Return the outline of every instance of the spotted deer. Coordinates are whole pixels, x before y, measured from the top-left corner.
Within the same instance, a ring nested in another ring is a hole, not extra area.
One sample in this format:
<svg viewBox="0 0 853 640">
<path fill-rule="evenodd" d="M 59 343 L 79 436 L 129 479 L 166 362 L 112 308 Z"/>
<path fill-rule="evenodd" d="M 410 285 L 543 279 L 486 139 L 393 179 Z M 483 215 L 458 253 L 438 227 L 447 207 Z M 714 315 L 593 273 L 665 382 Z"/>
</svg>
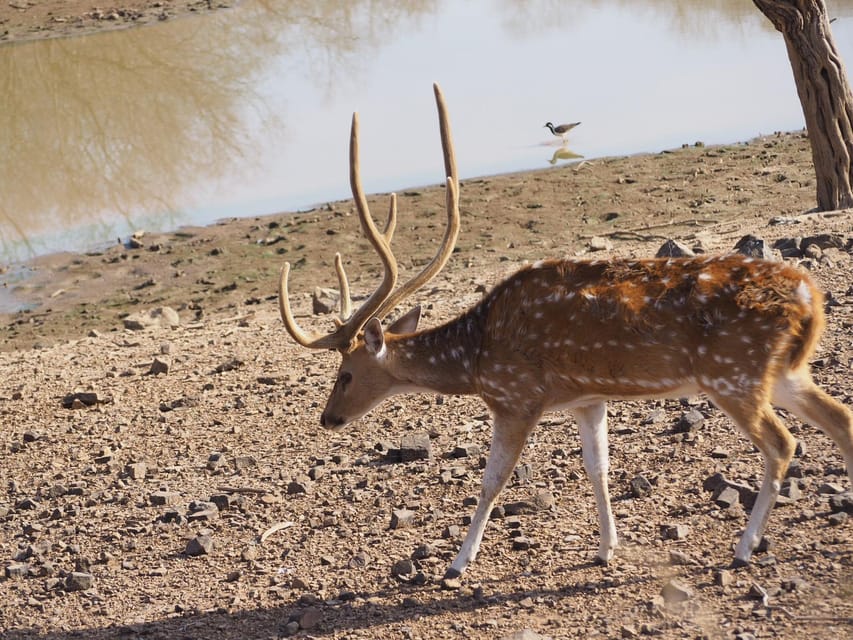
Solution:
<svg viewBox="0 0 853 640">
<path fill-rule="evenodd" d="M 386 226 L 380 233 L 371 217 L 359 178 L 357 113 L 353 118 L 350 147 L 350 181 L 360 223 L 385 268 L 380 286 L 352 313 L 347 277 L 339 254 L 334 257 L 341 291 L 341 314 L 332 333 L 317 335 L 306 332 L 295 321 L 288 299 L 289 263 L 283 266 L 279 283 L 280 312 L 285 327 L 295 341 L 308 348 L 337 349 L 343 358 L 320 423 L 335 430 L 361 417 L 391 395 L 414 392 L 479 395 L 494 417 L 492 440 L 475 515 L 458 554 L 445 575 L 446 584 L 454 584 L 476 556 L 492 506 L 515 467 L 530 432 L 545 411 L 571 411 L 579 426 L 584 465 L 593 485 L 600 527 L 599 560 L 606 563 L 613 558 L 618 539 L 607 484 L 609 466 L 606 415 L 607 400 L 682 397 L 702 392 L 735 423 L 764 456 L 765 476 L 747 524 L 734 553 L 734 564 L 747 564 L 764 530 L 795 449 L 795 440 L 774 411 L 774 404 L 821 428 L 841 449 L 849 474 L 853 475 L 853 413 L 814 384 L 808 368 L 824 325 L 823 296 L 808 274 L 783 263 L 730 255 L 632 260 L 543 260 L 525 267 L 494 287 L 482 300 L 454 320 L 436 328 L 417 330 L 421 309 L 416 307 L 385 328 L 382 321 L 399 303 L 436 275 L 449 260 L 459 231 L 458 180 L 449 124 L 442 94 L 435 85 L 446 174 L 447 225 L 441 245 L 431 263 L 395 292 L 398 268 L 390 247 L 397 213 L 393 194 Z"/>
</svg>

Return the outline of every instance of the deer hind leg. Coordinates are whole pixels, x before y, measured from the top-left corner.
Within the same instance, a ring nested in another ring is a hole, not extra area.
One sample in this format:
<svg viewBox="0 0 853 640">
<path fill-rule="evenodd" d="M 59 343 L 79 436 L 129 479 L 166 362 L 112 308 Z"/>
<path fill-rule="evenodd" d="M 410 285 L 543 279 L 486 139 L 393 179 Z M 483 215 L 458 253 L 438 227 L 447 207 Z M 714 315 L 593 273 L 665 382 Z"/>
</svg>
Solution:
<svg viewBox="0 0 853 640">
<path fill-rule="evenodd" d="M 601 402 L 572 410 L 579 427 L 585 469 L 592 483 L 598 512 L 600 539 L 598 559 L 606 565 L 613 557 L 618 543 L 615 522 L 612 512 L 608 486 L 609 462 L 605 403 Z"/>
<path fill-rule="evenodd" d="M 458 578 L 476 558 L 487 522 L 497 497 L 506 484 L 517 463 L 528 436 L 539 416 L 524 419 L 503 417 L 496 414 L 489 457 L 484 471 L 482 485 L 478 504 L 470 526 L 459 553 L 444 576 L 444 580 Z"/>
<path fill-rule="evenodd" d="M 747 399 L 738 403 L 731 395 L 716 394 L 713 390 L 706 390 L 714 403 L 724 411 L 747 436 L 763 455 L 765 463 L 765 472 L 761 487 L 753 507 L 745 530 L 735 550 L 734 564 L 739 565 L 748 564 L 754 549 L 760 541 L 771 512 L 777 498 L 789 464 L 794 454 L 796 441 L 766 400 Z"/>
<path fill-rule="evenodd" d="M 820 429 L 838 445 L 842 452 L 850 482 L 853 488 L 853 412 L 844 405 L 834 399 L 815 384 L 806 369 L 786 373 L 776 384 L 773 391 L 773 404 L 791 412 L 805 422 L 812 424 Z"/>
</svg>

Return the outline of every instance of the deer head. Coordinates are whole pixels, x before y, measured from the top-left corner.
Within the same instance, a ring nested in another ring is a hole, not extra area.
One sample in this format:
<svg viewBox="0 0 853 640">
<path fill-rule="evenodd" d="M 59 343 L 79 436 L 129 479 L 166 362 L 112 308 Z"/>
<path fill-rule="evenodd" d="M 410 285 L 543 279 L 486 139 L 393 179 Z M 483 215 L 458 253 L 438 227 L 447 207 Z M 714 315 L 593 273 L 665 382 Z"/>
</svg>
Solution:
<svg viewBox="0 0 853 640">
<path fill-rule="evenodd" d="M 335 265 L 341 293 L 340 317 L 335 319 L 336 329 L 330 333 L 318 335 L 306 332 L 296 322 L 289 303 L 288 282 L 290 263 L 284 263 L 279 282 L 279 303 L 281 316 L 286 329 L 296 342 L 308 348 L 339 350 L 342 358 L 336 381 L 321 417 L 321 425 L 337 429 L 362 416 L 389 395 L 411 389 L 388 368 L 386 342 L 398 334 L 407 334 L 416 331 L 421 309 L 416 307 L 385 329 L 381 323 L 395 307 L 434 277 L 450 259 L 459 232 L 458 177 L 449 122 L 442 92 L 436 83 L 434 88 L 445 167 L 447 223 L 444 236 L 436 254 L 423 270 L 397 289 L 398 265 L 390 247 L 396 225 L 396 194 L 391 194 L 389 211 L 384 230 L 380 234 L 372 217 L 361 185 L 359 163 L 358 114 L 353 114 L 350 142 L 350 183 L 362 230 L 381 260 L 384 271 L 383 278 L 378 287 L 353 314 L 348 281 L 340 254 L 335 254 Z"/>
</svg>

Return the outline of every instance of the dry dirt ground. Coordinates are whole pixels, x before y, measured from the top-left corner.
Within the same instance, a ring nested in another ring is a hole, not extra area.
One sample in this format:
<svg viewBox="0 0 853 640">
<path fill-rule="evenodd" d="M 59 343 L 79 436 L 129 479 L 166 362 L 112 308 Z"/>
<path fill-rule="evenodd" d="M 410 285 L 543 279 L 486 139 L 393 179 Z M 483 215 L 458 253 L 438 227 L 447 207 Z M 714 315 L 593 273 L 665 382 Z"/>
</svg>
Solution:
<svg viewBox="0 0 853 640">
<path fill-rule="evenodd" d="M 237 0 L 124 0 L 101 2 L 94 0 L 1 0 L 0 5 L 0 43 L 54 37 L 79 35 L 92 32 L 140 25 L 227 7 L 235 4 Z"/>
<path fill-rule="evenodd" d="M 853 526 L 839 491 L 849 488 L 839 450 L 813 427 L 786 419 L 800 443 L 789 494 L 772 513 L 765 546 L 748 569 L 727 569 L 747 514 L 739 503 L 727 508 L 706 489 L 713 474 L 721 473 L 748 497 L 761 475 L 761 458 L 705 399 L 611 404 L 611 485 L 622 548 L 610 567 L 596 566 L 597 522 L 574 423 L 566 414 L 547 415 L 533 435 L 475 561 L 458 591 L 442 591 L 438 580 L 460 546 L 489 447 L 490 417 L 478 399 L 419 395 L 393 398 L 341 433 L 324 432 L 317 423 L 337 365 L 335 353 L 307 351 L 294 345 L 279 324 L 274 281 L 284 259 L 295 265 L 291 278 L 297 315 L 308 327 L 329 328 L 330 317 L 312 314 L 312 287 L 334 285 L 332 253 L 342 252 L 357 295 L 370 292 L 379 279 L 378 261 L 359 234 L 351 203 L 344 200 L 304 214 L 282 214 L 152 235 L 95 254 L 50 256 L 30 264 L 28 280 L 9 287 L 34 308 L 0 318 L 0 629 L 4 638 L 453 638 L 549 637 L 554 638 L 842 638 L 853 634 Z M 667 238 L 706 252 L 728 251 L 748 232 L 772 242 L 787 238 L 786 260 L 809 270 L 827 293 L 827 330 L 813 365 L 816 379 L 832 396 L 853 407 L 853 211 L 807 214 L 814 201 L 814 180 L 806 137 L 795 132 L 712 149 L 693 145 L 672 152 L 593 161 L 529 173 L 461 181 L 462 232 L 448 267 L 412 301 L 424 304 L 426 327 L 450 319 L 526 260 L 564 256 L 652 256 Z M 435 186 L 402 190 L 395 246 L 405 278 L 428 260 L 442 232 L 444 189 Z M 168 306 L 179 314 L 177 325 L 130 330 L 134 314 Z M 681 417 L 692 412 L 699 423 L 686 430 Z M 374 197 L 374 211 L 385 211 L 385 197 Z"/>
</svg>

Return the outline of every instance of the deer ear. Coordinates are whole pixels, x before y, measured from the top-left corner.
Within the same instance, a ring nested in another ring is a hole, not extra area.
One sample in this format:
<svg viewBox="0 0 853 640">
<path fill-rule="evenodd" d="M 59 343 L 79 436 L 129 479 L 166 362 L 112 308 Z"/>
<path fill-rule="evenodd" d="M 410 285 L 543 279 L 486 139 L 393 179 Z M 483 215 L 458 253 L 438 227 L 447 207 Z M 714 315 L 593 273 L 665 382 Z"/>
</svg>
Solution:
<svg viewBox="0 0 853 640">
<path fill-rule="evenodd" d="M 376 317 L 370 319 L 364 328 L 364 340 L 367 351 L 374 356 L 384 349 L 384 335 L 381 323 Z"/>
<path fill-rule="evenodd" d="M 421 310 L 421 306 L 417 305 L 405 314 L 396 320 L 388 329 L 389 333 L 400 334 L 404 334 L 413 333 L 417 330 L 417 326 L 420 318 Z"/>
</svg>

